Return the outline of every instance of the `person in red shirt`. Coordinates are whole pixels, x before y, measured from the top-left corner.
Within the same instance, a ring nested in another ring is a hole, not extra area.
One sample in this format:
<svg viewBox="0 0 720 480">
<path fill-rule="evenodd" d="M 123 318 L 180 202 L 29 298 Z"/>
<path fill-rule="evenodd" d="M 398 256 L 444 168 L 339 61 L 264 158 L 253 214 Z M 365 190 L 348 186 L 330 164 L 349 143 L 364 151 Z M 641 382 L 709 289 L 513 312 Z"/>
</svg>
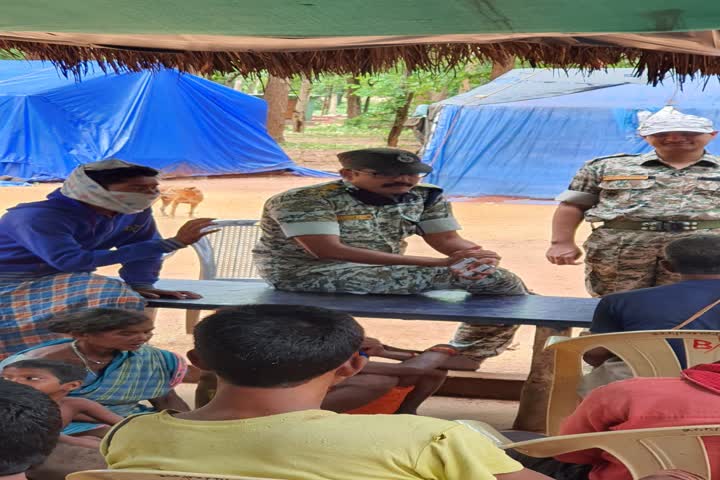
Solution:
<svg viewBox="0 0 720 480">
<path fill-rule="evenodd" d="M 623 430 L 680 426 L 720 424 L 720 362 L 700 365 L 684 370 L 679 378 L 635 378 L 619 381 L 594 389 L 561 425 L 559 435 L 566 435 Z M 511 457 L 521 462 L 525 467 L 547 475 L 555 479 L 590 480 L 632 480 L 631 474 L 623 464 L 611 455 L 599 449 L 591 449 L 564 454 L 551 459 L 532 458 L 515 451 L 508 452 Z M 720 436 L 707 436 L 703 440 L 711 466 L 711 478 L 720 478 Z"/>
</svg>

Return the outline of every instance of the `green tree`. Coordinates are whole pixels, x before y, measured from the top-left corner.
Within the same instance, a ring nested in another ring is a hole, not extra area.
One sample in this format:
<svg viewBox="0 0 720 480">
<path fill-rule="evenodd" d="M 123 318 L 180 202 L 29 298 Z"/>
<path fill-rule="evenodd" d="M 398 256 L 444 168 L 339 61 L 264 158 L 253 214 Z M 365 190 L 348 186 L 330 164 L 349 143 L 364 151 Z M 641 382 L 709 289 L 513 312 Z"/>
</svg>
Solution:
<svg viewBox="0 0 720 480">
<path fill-rule="evenodd" d="M 348 85 L 358 97 L 373 97 L 376 101 L 368 111 L 353 121 L 360 123 L 391 127 L 387 143 L 394 146 L 409 113 L 419 104 L 437 101 L 443 97 L 457 94 L 464 84 L 474 87 L 489 82 L 491 65 L 487 64 L 478 65 L 470 64 L 453 70 L 425 71 L 408 72 L 398 66 L 395 70 L 379 74 L 357 77 L 358 85 Z"/>
</svg>

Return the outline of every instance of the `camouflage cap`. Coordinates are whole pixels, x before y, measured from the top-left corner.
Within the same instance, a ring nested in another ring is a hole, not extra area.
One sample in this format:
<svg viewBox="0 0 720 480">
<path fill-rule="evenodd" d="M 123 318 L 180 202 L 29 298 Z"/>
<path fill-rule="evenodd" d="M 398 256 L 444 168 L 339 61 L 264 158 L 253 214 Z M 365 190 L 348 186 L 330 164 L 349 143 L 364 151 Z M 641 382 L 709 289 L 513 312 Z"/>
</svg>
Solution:
<svg viewBox="0 0 720 480">
<path fill-rule="evenodd" d="M 349 169 L 371 169 L 377 172 L 382 173 L 415 174 L 432 172 L 432 168 L 430 165 L 423 163 L 419 156 L 411 152 L 405 150 L 390 148 L 369 148 L 339 153 L 338 158 L 342 166 Z"/>
</svg>

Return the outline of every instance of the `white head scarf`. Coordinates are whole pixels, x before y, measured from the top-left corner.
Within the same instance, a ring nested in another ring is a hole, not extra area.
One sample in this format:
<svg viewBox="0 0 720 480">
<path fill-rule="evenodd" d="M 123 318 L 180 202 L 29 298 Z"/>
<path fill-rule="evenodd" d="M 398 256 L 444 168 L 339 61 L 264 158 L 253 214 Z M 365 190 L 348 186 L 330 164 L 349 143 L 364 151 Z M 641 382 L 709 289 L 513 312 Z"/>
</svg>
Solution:
<svg viewBox="0 0 720 480">
<path fill-rule="evenodd" d="M 665 132 L 677 132 L 682 131 L 686 132 L 711 133 L 715 131 L 711 120 L 706 118 L 693 115 L 684 114 L 673 107 L 668 106 L 653 114 L 648 111 L 644 111 L 638 112 L 638 117 L 640 124 L 637 130 L 638 134 L 642 136 L 647 136 Z"/>
<path fill-rule="evenodd" d="M 138 167 L 138 165 L 115 159 L 110 159 L 82 165 L 74 169 L 63 184 L 61 191 L 63 195 L 88 204 L 124 214 L 132 214 L 141 212 L 149 208 L 159 195 L 128 192 L 110 192 L 86 175 L 86 171 L 108 170 L 112 169 Z"/>
</svg>

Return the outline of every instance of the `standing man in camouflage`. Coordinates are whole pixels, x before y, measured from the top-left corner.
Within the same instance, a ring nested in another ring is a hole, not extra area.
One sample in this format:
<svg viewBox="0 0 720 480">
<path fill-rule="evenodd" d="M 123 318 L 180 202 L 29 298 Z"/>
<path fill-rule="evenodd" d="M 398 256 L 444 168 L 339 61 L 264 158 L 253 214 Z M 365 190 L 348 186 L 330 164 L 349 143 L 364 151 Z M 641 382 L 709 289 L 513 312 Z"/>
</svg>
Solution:
<svg viewBox="0 0 720 480">
<path fill-rule="evenodd" d="M 561 202 L 553 218 L 552 243 L 546 255 L 549 261 L 557 265 L 577 265 L 582 252 L 575 242 L 575 232 L 583 219 L 593 223 L 593 232 L 585 243 L 586 288 L 594 296 L 603 296 L 611 293 L 672 283 L 678 279 L 660 264 L 665 246 L 673 240 L 701 232 L 710 233 L 716 230 L 720 235 L 720 158 L 707 153 L 704 147 L 718 135 L 709 119 L 685 114 L 667 106 L 655 114 L 644 118 L 637 131 L 656 150 L 642 155 L 622 154 L 595 159 L 584 165 L 575 176 L 568 189 L 557 198 Z"/>
<path fill-rule="evenodd" d="M 499 256 L 460 236 L 457 232 L 460 227 L 439 187 L 418 183 L 432 168 L 413 153 L 396 149 L 376 148 L 339 153 L 342 180 L 290 190 L 270 198 L 265 205 L 261 222 L 262 236 L 253 253 L 261 276 L 276 289 L 313 292 L 343 292 L 361 294 L 413 294 L 437 289 L 462 288 L 479 295 L 523 295 L 528 293 L 522 281 L 514 274 L 497 266 Z M 511 341 L 517 327 L 508 325 L 474 326 L 462 324 L 456 333 L 453 345 L 478 361 L 499 354 Z M 444 257 L 405 256 L 406 238 L 416 234 Z M 494 268 L 466 278 L 451 271 L 450 266 L 470 256 Z"/>
</svg>

